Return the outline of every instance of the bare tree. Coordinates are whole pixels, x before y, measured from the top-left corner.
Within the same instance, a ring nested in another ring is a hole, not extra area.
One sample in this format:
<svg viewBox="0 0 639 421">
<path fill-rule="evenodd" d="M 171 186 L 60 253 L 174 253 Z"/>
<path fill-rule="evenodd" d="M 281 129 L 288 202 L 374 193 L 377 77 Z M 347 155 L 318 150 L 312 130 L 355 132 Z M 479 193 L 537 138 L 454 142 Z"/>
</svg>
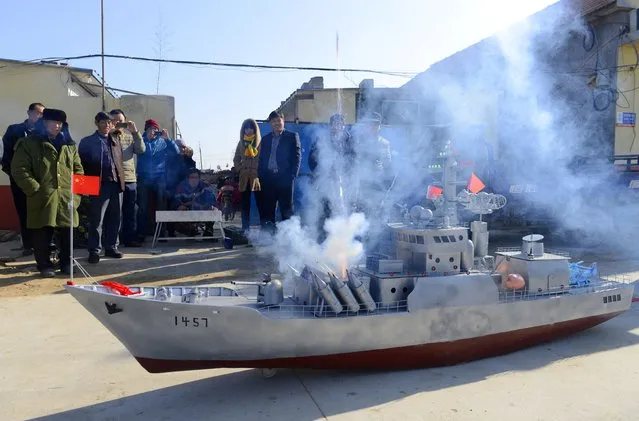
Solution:
<svg viewBox="0 0 639 421">
<path fill-rule="evenodd" d="M 159 11 L 159 16 L 158 25 L 155 34 L 155 39 L 156 45 L 153 49 L 158 59 L 164 59 L 166 53 L 170 51 L 170 43 L 167 41 L 171 34 L 167 29 L 167 28 L 164 24 L 163 14 L 162 11 Z M 159 62 L 158 63 L 156 92 L 159 96 L 160 87 L 160 83 L 162 71 L 165 63 Z"/>
</svg>

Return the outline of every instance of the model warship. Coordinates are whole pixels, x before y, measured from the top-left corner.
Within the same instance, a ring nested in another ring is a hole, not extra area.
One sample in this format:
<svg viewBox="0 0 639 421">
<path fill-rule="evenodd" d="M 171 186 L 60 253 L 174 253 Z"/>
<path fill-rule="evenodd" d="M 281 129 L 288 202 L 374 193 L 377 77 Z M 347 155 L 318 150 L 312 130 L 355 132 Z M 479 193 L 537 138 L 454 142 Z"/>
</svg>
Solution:
<svg viewBox="0 0 639 421">
<path fill-rule="evenodd" d="M 480 217 L 506 205 L 504 196 L 464 190 L 458 193 L 458 167 L 452 152 L 441 155 L 442 191 L 434 200 L 435 211 L 417 205 L 404 213 L 403 220 L 387 224 L 385 240 L 377 252 L 368 254 L 361 264 L 335 271 L 310 265 L 300 268 L 293 280 L 284 282 L 266 275 L 262 281 L 247 283 L 258 287 L 256 296 L 245 295 L 246 283 L 234 282 L 234 287 L 126 287 L 111 282 L 100 285 L 66 285 L 66 289 L 126 347 L 146 370 L 153 373 L 226 367 L 263 368 L 265 375 L 278 368 L 353 369 L 406 369 L 450 365 L 508 353 L 591 328 L 630 309 L 634 286 L 600 277 L 595 263 L 590 267 L 571 262 L 567 254 L 544 250 L 543 236 L 534 234 L 523 237 L 521 249 L 499 249 L 489 256 L 489 231 Z M 461 206 L 480 216 L 468 226 L 459 223 L 457 213 Z"/>
</svg>

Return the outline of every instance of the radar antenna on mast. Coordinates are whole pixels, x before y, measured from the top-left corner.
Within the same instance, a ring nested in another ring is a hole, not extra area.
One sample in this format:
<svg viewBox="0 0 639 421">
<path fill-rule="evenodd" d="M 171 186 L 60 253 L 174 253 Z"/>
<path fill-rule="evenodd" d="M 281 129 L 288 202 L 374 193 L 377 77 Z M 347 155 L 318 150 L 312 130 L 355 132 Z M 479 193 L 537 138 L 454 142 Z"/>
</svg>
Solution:
<svg viewBox="0 0 639 421">
<path fill-rule="evenodd" d="M 468 210 L 476 214 L 483 215 L 490 214 L 494 211 L 502 208 L 506 205 L 507 201 L 505 196 L 497 194 L 484 192 L 472 193 L 464 189 L 457 196 L 457 201 Z"/>
</svg>

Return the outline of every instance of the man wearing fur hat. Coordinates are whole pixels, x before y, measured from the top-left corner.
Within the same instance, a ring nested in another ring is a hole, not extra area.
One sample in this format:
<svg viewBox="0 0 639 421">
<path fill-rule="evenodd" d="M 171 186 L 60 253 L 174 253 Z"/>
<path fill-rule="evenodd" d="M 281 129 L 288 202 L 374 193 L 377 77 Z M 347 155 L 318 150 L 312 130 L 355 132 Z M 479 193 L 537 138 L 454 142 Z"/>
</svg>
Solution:
<svg viewBox="0 0 639 421">
<path fill-rule="evenodd" d="M 86 175 L 100 176 L 100 196 L 90 196 L 89 228 L 88 239 L 89 263 L 95 264 L 99 262 L 101 249 L 104 248 L 105 257 L 122 258 L 122 254 L 118 249 L 118 235 L 120 230 L 122 193 L 125 187 L 125 177 L 122 158 L 122 148 L 117 137 L 112 136 L 114 126 L 110 116 L 104 112 L 99 112 L 94 120 L 97 130 L 91 135 L 82 139 L 79 146 L 79 154 Z M 104 227 L 104 237 L 101 236 Z"/>
<path fill-rule="evenodd" d="M 47 108 L 29 136 L 18 140 L 11 166 L 11 174 L 17 184 L 27 197 L 27 227 L 31 230 L 34 255 L 38 269 L 43 277 L 52 277 L 56 275 L 50 257 L 49 244 L 53 231 L 59 231 L 60 248 L 59 255 L 61 272 L 68 275 L 71 271 L 70 260 L 70 236 L 69 229 L 71 224 L 69 206 L 73 198 L 73 216 L 74 228 L 78 225 L 77 209 L 80 203 L 80 197 L 71 193 L 72 174 L 84 174 L 77 148 L 75 142 L 61 130 L 66 122 L 66 113 L 61 110 Z"/>
<path fill-rule="evenodd" d="M 139 155 L 137 164 L 138 186 L 138 204 L 137 223 L 138 241 L 143 242 L 148 233 L 149 211 L 149 197 L 152 193 L 155 198 L 156 210 L 166 209 L 167 195 L 166 175 L 167 169 L 167 164 L 174 156 L 179 155 L 180 151 L 175 141 L 171 140 L 166 129 L 161 129 L 156 120 L 150 119 L 145 122 L 143 139 L 145 146 L 145 152 Z"/>
</svg>

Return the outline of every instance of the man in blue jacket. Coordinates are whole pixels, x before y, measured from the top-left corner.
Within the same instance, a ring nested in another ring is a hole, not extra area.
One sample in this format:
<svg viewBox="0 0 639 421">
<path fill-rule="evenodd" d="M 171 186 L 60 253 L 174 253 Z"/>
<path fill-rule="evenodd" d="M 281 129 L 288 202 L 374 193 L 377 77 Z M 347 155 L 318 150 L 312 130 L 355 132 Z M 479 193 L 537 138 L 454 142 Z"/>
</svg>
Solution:
<svg viewBox="0 0 639 421">
<path fill-rule="evenodd" d="M 145 146 L 145 152 L 138 156 L 137 168 L 138 184 L 138 200 L 137 229 L 139 241 L 143 242 L 148 233 L 149 201 L 149 195 L 154 193 L 156 206 L 156 210 L 166 210 L 167 190 L 166 180 L 167 162 L 180 153 L 177 143 L 170 139 L 166 130 L 161 130 L 157 121 L 150 119 L 145 122 L 143 139 Z"/>
<path fill-rule="evenodd" d="M 98 263 L 100 259 L 100 251 L 103 246 L 106 257 L 121 258 L 122 254 L 118 249 L 118 238 L 121 222 L 121 212 L 122 196 L 125 186 L 125 176 L 123 167 L 122 148 L 119 138 L 112 133 L 114 126 L 110 116 L 104 112 L 99 112 L 94 119 L 97 130 L 91 135 L 82 139 L 78 149 L 85 176 L 100 176 L 100 196 L 90 196 L 89 228 L 88 239 L 89 263 Z M 102 229 L 104 225 L 104 238 L 102 238 Z"/>
<path fill-rule="evenodd" d="M 33 103 L 29 105 L 27 113 L 28 117 L 24 122 L 16 124 L 10 125 L 7 129 L 2 139 L 3 143 L 2 170 L 9 176 L 11 189 L 15 208 L 19 217 L 24 257 L 33 253 L 33 249 L 29 231 L 26 226 L 27 217 L 26 196 L 16 183 L 11 175 L 11 163 L 14 153 L 14 149 L 18 140 L 31 134 L 37 121 L 42 117 L 45 106 L 40 103 Z"/>
<path fill-rule="evenodd" d="M 273 111 L 269 116 L 272 132 L 263 137 L 261 143 L 261 150 L 259 154 L 258 173 L 262 189 L 263 211 L 260 215 L 262 226 L 272 230 L 275 220 L 275 210 L 278 203 L 282 221 L 289 219 L 294 214 L 293 203 L 294 180 L 298 175 L 301 163 L 301 145 L 298 133 L 284 130 L 284 116 L 281 112 Z"/>
</svg>

